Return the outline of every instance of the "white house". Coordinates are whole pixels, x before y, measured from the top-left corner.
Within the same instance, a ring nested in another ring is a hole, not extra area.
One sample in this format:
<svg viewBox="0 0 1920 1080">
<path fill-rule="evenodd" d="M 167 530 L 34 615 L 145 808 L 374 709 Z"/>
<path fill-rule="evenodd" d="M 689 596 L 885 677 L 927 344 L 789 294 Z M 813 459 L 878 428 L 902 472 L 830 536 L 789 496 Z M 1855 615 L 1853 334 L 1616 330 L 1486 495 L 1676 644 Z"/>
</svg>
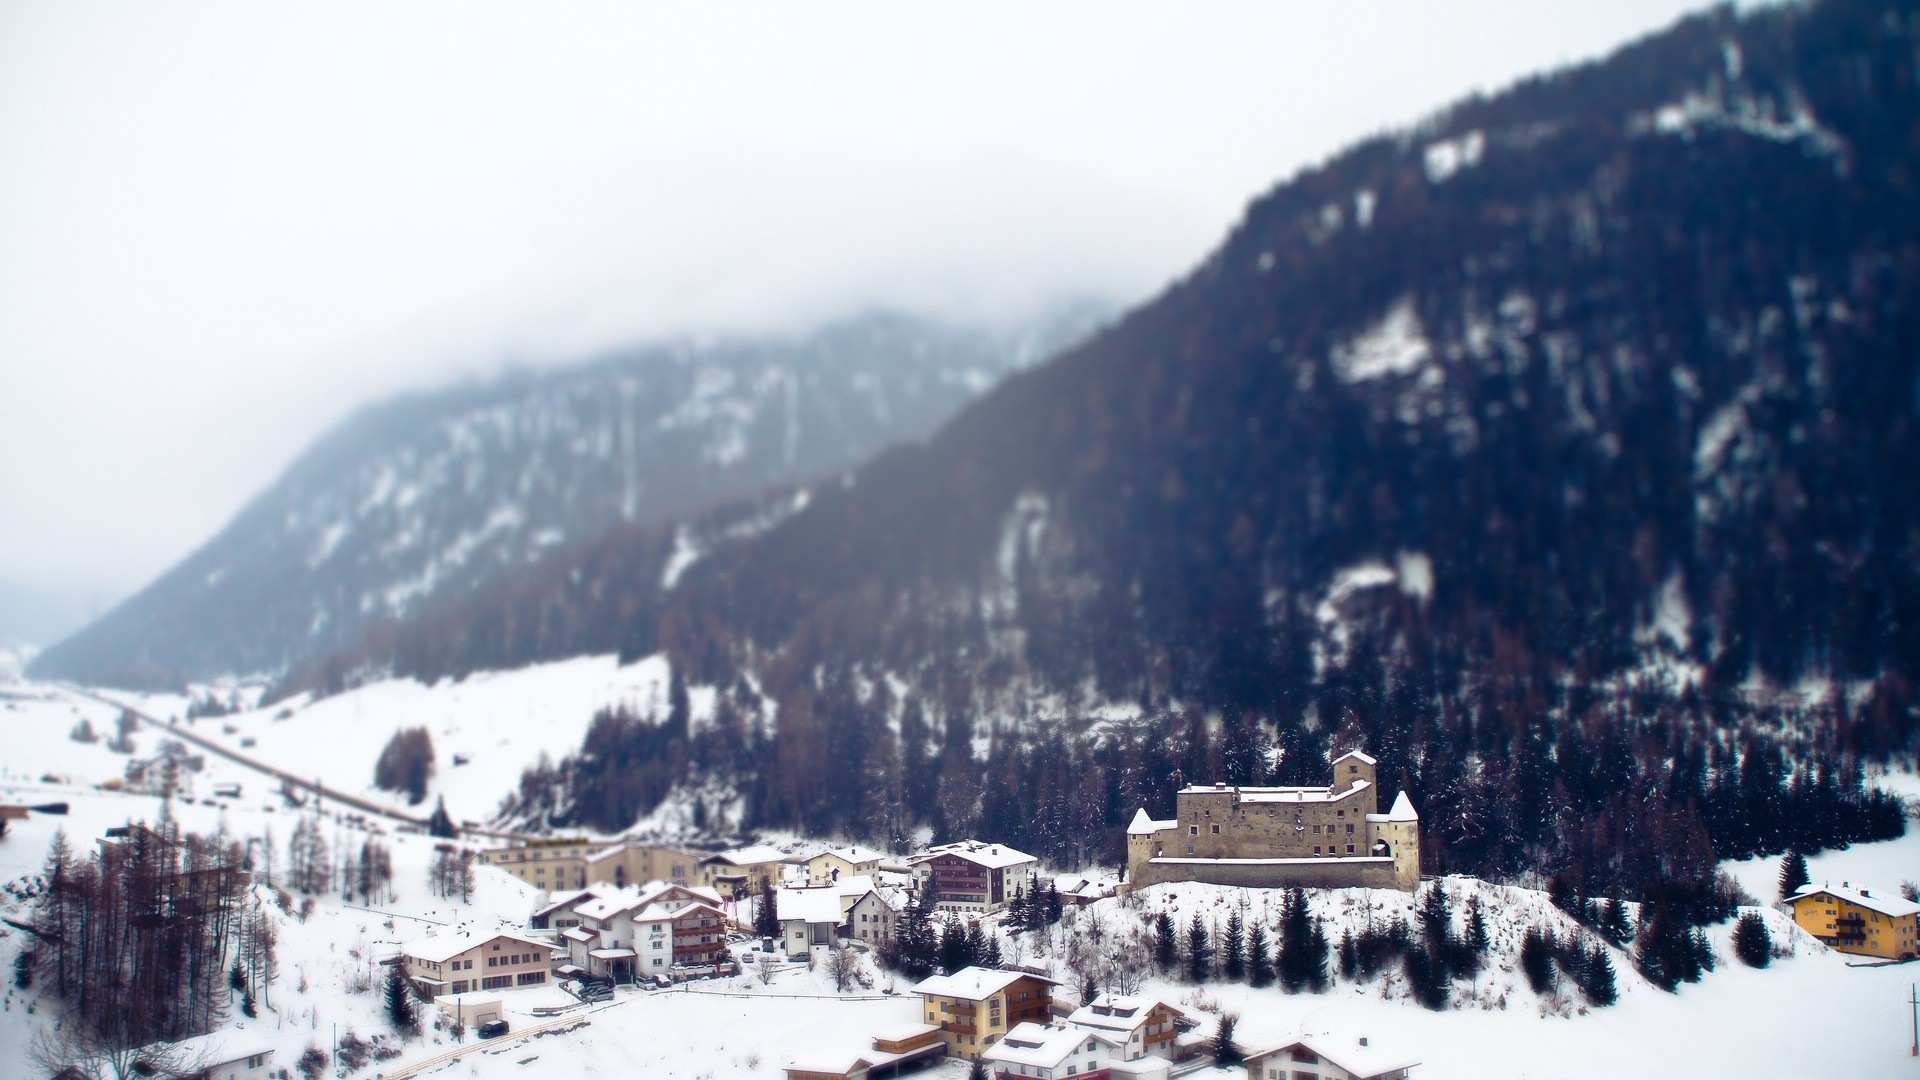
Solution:
<svg viewBox="0 0 1920 1080">
<path fill-rule="evenodd" d="M 881 852 L 856 845 L 822 851 L 807 859 L 808 884 L 812 886 L 825 886 L 843 878 L 874 875 L 880 867 L 883 857 Z"/>
<path fill-rule="evenodd" d="M 979 1056 L 1000 1077 L 1029 1077 L 1047 1080 L 1072 1076 L 1104 1076 L 1118 1044 L 1106 1033 L 1067 1026 L 1024 1022 L 1015 1027 L 996 1043 L 981 1052 Z"/>
<path fill-rule="evenodd" d="M 1066 1021 L 1072 1026 L 1102 1032 L 1117 1040 L 1119 1046 L 1114 1056 L 1120 1060 L 1136 1060 L 1147 1055 L 1171 1058 L 1178 1033 L 1175 1021 L 1184 1015 L 1180 1009 L 1157 999 L 1124 996 L 1102 993 L 1073 1012 Z"/>
<path fill-rule="evenodd" d="M 988 914 L 1004 909 L 1017 882 L 1038 866 L 1038 858 L 1005 845 L 967 840 L 934 847 L 909 857 L 907 861 L 916 890 L 932 881 L 938 909 L 972 915 Z"/>
<path fill-rule="evenodd" d="M 1407 1080 L 1410 1071 L 1419 1061 L 1372 1046 L 1366 1036 L 1350 1040 L 1321 1035 L 1297 1037 L 1279 1046 L 1245 1056 L 1248 1080 L 1286 1080 L 1309 1072 L 1324 1080 Z"/>
<path fill-rule="evenodd" d="M 676 963 L 706 964 L 723 944 L 726 923 L 718 894 L 712 889 L 655 882 L 647 886 L 622 889 L 587 901 L 574 909 L 581 923 L 560 932 L 568 951 L 568 964 L 559 971 L 563 975 L 586 974 L 625 982 L 644 975 L 668 975 Z"/>
<path fill-rule="evenodd" d="M 143 1064 L 151 1071 L 148 1075 L 204 1078 L 208 1080 L 267 1080 L 272 1071 L 271 1060 L 275 1052 L 266 1039 L 245 1030 L 227 1029 L 189 1038 L 170 1044 L 156 1044 L 141 1051 L 142 1056 L 134 1065 L 138 1072 Z M 150 1051 L 154 1057 L 145 1057 Z"/>
</svg>

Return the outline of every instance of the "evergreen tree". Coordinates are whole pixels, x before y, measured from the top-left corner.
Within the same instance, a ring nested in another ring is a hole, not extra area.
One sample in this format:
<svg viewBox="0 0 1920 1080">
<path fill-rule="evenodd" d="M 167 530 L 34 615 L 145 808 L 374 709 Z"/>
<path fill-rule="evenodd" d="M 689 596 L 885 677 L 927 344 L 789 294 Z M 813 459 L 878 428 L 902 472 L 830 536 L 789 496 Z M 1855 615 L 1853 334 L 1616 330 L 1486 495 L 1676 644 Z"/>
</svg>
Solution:
<svg viewBox="0 0 1920 1080">
<path fill-rule="evenodd" d="M 995 969 L 1003 968 L 1004 959 L 997 934 L 988 934 L 985 939 L 985 948 L 977 962 L 982 966 Z"/>
<path fill-rule="evenodd" d="M 1158 968 L 1162 973 L 1170 973 L 1174 967 L 1177 951 L 1177 935 L 1174 921 L 1170 912 L 1162 910 L 1155 919 L 1155 961 Z"/>
<path fill-rule="evenodd" d="M 1278 970 L 1281 985 L 1289 992 L 1324 988 L 1329 978 L 1327 963 L 1330 951 L 1322 925 L 1312 917 L 1310 906 L 1303 890 L 1296 887 L 1288 890 L 1282 899 Z"/>
<path fill-rule="evenodd" d="M 1245 952 L 1245 965 L 1248 984 L 1256 988 L 1271 985 L 1274 980 L 1273 962 L 1270 954 L 1266 929 L 1260 922 L 1256 921 L 1247 932 Z"/>
<path fill-rule="evenodd" d="M 1476 957 L 1483 957 L 1487 954 L 1490 944 L 1488 931 L 1479 894 L 1475 893 L 1468 899 L 1467 912 L 1466 945 Z"/>
<path fill-rule="evenodd" d="M 1520 953 L 1520 964 L 1530 987 L 1536 994 L 1545 994 L 1553 989 L 1556 981 L 1554 961 L 1555 946 L 1550 933 L 1530 926 L 1524 933 Z"/>
<path fill-rule="evenodd" d="M 414 1001 L 402 963 L 389 963 L 385 986 L 385 1009 L 389 1022 L 395 1031 L 403 1034 L 412 1034 L 417 1028 L 417 1019 Z"/>
<path fill-rule="evenodd" d="M 1618 896 L 1610 896 L 1601 906 L 1598 929 L 1607 939 L 1617 945 L 1623 945 L 1632 940 L 1634 934 L 1630 916 L 1627 911 L 1626 905 Z"/>
<path fill-rule="evenodd" d="M 1772 946 L 1770 934 L 1762 917 L 1756 912 L 1747 912 L 1740 917 L 1734 930 L 1733 941 L 1735 954 L 1743 963 L 1756 968 L 1766 967 L 1770 963 Z"/>
<path fill-rule="evenodd" d="M 990 1080 L 990 1074 L 985 1063 L 977 1059 L 970 1064 L 968 1075 L 968 1080 Z"/>
<path fill-rule="evenodd" d="M 1029 920 L 1029 906 L 1025 890 L 1021 885 L 1016 884 L 1015 891 L 1008 904 L 1007 925 L 1016 932 L 1026 930 Z"/>
<path fill-rule="evenodd" d="M 1209 933 L 1200 913 L 1196 910 L 1191 919 L 1187 934 L 1187 949 L 1188 971 L 1190 982 L 1201 983 L 1206 982 L 1212 972 L 1212 952 Z"/>
<path fill-rule="evenodd" d="M 781 934 L 777 903 L 777 893 L 772 874 L 762 876 L 758 893 L 753 926 L 755 935 L 764 938 L 779 938 Z"/>
<path fill-rule="evenodd" d="M 939 965 L 946 974 L 953 974 L 970 965 L 971 961 L 967 930 L 957 915 L 949 913 L 941 931 L 939 945 Z"/>
<path fill-rule="evenodd" d="M 1602 1007 L 1610 1005 L 1617 1000 L 1617 990 L 1614 970 L 1609 955 L 1603 946 L 1595 943 L 1587 953 L 1583 967 L 1582 991 L 1592 1005 Z"/>
<path fill-rule="evenodd" d="M 1798 849 L 1787 851 L 1782 861 L 1778 884 L 1780 899 L 1785 900 L 1790 898 L 1802 888 L 1810 883 L 1810 873 L 1805 858 Z"/>
<path fill-rule="evenodd" d="M 1228 1067 L 1240 1064 L 1244 1061 L 1244 1056 L 1233 1039 L 1238 1017 L 1230 1013 L 1223 1013 L 1218 1022 L 1210 1047 L 1217 1067 Z"/>
<path fill-rule="evenodd" d="M 445 806 L 443 795 L 437 801 L 436 806 L 428 821 L 428 828 L 429 834 L 435 837 L 451 839 L 457 837 L 457 829 Z"/>
<path fill-rule="evenodd" d="M 1246 942 L 1244 921 L 1240 911 L 1237 907 L 1230 914 L 1220 944 L 1223 978 L 1236 983 L 1245 977 Z"/>
</svg>

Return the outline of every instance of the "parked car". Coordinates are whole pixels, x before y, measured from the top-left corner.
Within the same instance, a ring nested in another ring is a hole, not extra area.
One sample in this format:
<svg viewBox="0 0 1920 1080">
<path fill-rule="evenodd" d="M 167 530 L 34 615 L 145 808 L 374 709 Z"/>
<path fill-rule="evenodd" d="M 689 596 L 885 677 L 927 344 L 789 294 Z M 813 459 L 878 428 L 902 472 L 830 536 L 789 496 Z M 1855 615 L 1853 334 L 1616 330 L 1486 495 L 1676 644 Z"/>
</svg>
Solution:
<svg viewBox="0 0 1920 1080">
<path fill-rule="evenodd" d="M 481 1024 L 477 1030 L 478 1038 L 489 1039 L 506 1035 L 509 1031 L 509 1024 L 504 1019 L 494 1019 Z"/>
</svg>

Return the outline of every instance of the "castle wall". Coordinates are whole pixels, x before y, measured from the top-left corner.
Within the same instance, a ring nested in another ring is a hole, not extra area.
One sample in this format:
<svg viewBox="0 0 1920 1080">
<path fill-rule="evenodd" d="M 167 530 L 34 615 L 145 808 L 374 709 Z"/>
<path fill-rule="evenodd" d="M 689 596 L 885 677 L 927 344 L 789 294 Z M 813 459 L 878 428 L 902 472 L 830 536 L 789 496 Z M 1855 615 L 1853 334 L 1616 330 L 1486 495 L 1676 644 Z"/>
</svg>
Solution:
<svg viewBox="0 0 1920 1080">
<path fill-rule="evenodd" d="M 1167 882 L 1196 881 L 1214 884 L 1256 888 L 1327 888 L 1360 887 L 1388 889 L 1402 888 L 1395 859 L 1387 857 L 1315 858 L 1311 859 L 1231 860 L 1171 858 L 1148 859 L 1137 867 L 1130 867 L 1129 890 Z"/>
</svg>

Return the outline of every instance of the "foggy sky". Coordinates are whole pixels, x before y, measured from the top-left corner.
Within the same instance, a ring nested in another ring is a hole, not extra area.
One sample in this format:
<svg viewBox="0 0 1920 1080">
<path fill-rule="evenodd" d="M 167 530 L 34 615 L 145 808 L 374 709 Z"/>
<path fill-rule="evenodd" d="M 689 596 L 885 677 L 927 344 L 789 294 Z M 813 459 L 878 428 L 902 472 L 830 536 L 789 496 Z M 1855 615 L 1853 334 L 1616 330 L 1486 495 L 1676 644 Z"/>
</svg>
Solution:
<svg viewBox="0 0 1920 1080">
<path fill-rule="evenodd" d="M 138 588 L 213 534 L 318 434 L 360 402 L 513 363 L 558 363 L 607 345 L 691 329 L 792 328 L 882 303 L 955 318 L 1010 319 L 1068 293 L 1139 301 L 1200 260 L 1261 190 L 1362 136 L 1412 123 L 1462 94 L 1607 51 L 1698 6 L 1682 0 L 1133 4 L 544 4 L 101 5 L 55 0 L 0 5 L 0 579 L 119 592 Z"/>
</svg>

